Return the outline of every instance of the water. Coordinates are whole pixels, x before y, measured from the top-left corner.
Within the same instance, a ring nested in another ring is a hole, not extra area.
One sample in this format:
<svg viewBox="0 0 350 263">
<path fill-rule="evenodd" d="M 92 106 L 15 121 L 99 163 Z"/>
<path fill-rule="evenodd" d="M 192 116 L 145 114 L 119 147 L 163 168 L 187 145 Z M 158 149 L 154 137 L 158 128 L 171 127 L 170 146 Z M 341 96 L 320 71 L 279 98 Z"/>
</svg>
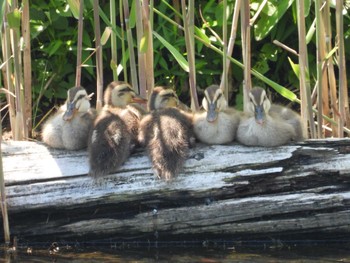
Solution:
<svg viewBox="0 0 350 263">
<path fill-rule="evenodd" d="M 334 244 L 310 244 L 298 243 L 284 244 L 278 241 L 276 242 L 251 244 L 247 245 L 242 244 L 229 246 L 223 245 L 210 245 L 204 244 L 200 247 L 183 246 L 154 248 L 125 246 L 93 247 L 81 247 L 66 245 L 61 247 L 57 244 L 51 245 L 47 248 L 37 248 L 22 246 L 19 245 L 16 252 L 3 252 L 0 258 L 0 262 L 56 262 L 60 263 L 69 262 L 79 263 L 96 262 L 135 262 L 140 263 L 163 262 L 178 262 L 183 263 L 187 262 L 214 263 L 220 262 L 224 263 L 235 262 L 291 262 L 295 263 L 302 262 L 350 262 L 350 243 Z"/>
</svg>

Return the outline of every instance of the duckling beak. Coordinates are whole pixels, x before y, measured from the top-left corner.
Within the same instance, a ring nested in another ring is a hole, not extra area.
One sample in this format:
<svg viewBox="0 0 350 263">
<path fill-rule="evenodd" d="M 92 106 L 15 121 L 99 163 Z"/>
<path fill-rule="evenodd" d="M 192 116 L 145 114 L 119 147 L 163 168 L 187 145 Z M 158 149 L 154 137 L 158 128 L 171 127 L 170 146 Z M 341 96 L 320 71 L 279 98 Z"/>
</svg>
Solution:
<svg viewBox="0 0 350 263">
<path fill-rule="evenodd" d="M 145 104 L 149 101 L 148 100 L 143 98 L 138 95 L 137 95 L 133 97 L 131 101 L 132 103 L 136 103 Z"/>
<path fill-rule="evenodd" d="M 68 121 L 72 119 L 76 110 L 75 107 L 75 102 L 72 102 L 67 104 L 67 108 L 63 116 L 63 120 L 66 121 Z"/>
<path fill-rule="evenodd" d="M 264 110 L 263 105 L 260 105 L 255 107 L 255 117 L 256 123 L 260 125 L 264 124 L 265 120 L 265 114 Z"/>
<path fill-rule="evenodd" d="M 214 122 L 217 118 L 218 115 L 216 111 L 216 103 L 210 103 L 208 106 L 207 116 L 206 118 L 208 122 Z"/>
</svg>

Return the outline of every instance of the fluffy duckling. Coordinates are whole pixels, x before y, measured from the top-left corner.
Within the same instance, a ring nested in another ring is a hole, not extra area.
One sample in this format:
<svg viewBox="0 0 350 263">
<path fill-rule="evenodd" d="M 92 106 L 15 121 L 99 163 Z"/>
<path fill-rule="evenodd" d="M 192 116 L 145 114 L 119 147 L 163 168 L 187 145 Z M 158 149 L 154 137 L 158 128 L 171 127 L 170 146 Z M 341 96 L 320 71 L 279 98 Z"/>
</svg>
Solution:
<svg viewBox="0 0 350 263">
<path fill-rule="evenodd" d="M 143 114 L 143 110 L 130 106 L 131 103 L 145 101 L 136 95 L 134 91 L 128 83 L 114 81 L 107 86 L 104 96 L 104 101 L 105 105 L 102 111 L 96 119 L 91 133 L 89 139 L 88 149 L 90 168 L 89 175 L 97 177 L 105 175 L 115 171 L 124 163 L 129 156 L 131 152 L 138 143 L 137 141 L 139 124 Z"/>
<path fill-rule="evenodd" d="M 86 148 L 88 140 L 88 135 L 93 123 L 93 121 L 96 115 L 94 111 L 90 107 L 89 97 L 86 91 L 83 87 L 73 87 L 67 91 L 67 100 L 65 104 L 61 106 L 57 113 L 48 119 L 45 123 L 42 130 L 42 141 L 51 147 L 55 148 L 71 150 L 77 150 Z"/>
<path fill-rule="evenodd" d="M 147 149 L 155 172 L 157 176 L 166 180 L 169 180 L 179 173 L 188 154 L 189 148 L 194 142 L 191 119 L 191 115 L 175 108 L 179 102 L 178 98 L 174 91 L 170 89 L 166 89 L 162 87 L 155 87 L 151 95 L 149 103 L 149 110 L 152 111 L 141 120 L 140 127 L 139 140 Z"/>
<path fill-rule="evenodd" d="M 280 106 L 278 107 L 273 106 L 267 97 L 265 90 L 259 87 L 254 87 L 249 94 L 249 112 L 242 118 L 237 131 L 237 141 L 245 145 L 252 146 L 262 146 L 269 147 L 282 145 L 294 140 L 301 140 L 302 135 L 298 134 L 301 129 L 301 125 L 300 118 L 297 113 L 293 114 L 293 118 L 288 120 L 286 119 L 290 114 L 293 111 Z M 285 110 L 288 114 L 284 113 Z"/>
<path fill-rule="evenodd" d="M 233 141 L 236 135 L 236 131 L 239 123 L 240 118 L 238 113 L 233 108 L 229 108 L 226 100 L 222 91 L 218 85 L 210 85 L 204 92 L 204 97 L 202 103 L 202 105 L 205 111 L 198 112 L 194 113 L 193 118 L 193 126 L 195 135 L 198 140 L 205 143 L 210 144 L 225 144 L 229 143 Z"/>
</svg>

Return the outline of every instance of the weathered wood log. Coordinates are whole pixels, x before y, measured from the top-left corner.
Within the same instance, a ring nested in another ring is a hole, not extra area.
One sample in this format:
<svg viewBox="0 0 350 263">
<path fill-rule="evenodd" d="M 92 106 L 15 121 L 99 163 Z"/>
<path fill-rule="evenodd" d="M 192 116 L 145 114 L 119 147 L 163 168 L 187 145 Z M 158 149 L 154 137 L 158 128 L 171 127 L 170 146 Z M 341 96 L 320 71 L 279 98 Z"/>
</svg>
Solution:
<svg viewBox="0 0 350 263">
<path fill-rule="evenodd" d="M 226 146 L 198 146 L 193 149 L 185 165 L 184 172 L 168 183 L 154 176 L 149 160 L 144 152 L 134 153 L 118 172 L 97 180 L 87 176 L 88 164 L 86 151 L 71 152 L 50 149 L 40 143 L 28 142 L 3 142 L 2 147 L 7 199 L 10 221 L 11 235 L 28 240 L 85 240 L 106 238 L 147 240 L 152 239 L 181 239 L 185 237 L 193 239 L 214 237 L 242 239 L 271 237 L 278 238 L 313 235 L 319 237 L 350 236 L 350 139 L 341 140 L 316 140 L 294 145 L 272 148 L 248 147 L 233 144 Z"/>
</svg>

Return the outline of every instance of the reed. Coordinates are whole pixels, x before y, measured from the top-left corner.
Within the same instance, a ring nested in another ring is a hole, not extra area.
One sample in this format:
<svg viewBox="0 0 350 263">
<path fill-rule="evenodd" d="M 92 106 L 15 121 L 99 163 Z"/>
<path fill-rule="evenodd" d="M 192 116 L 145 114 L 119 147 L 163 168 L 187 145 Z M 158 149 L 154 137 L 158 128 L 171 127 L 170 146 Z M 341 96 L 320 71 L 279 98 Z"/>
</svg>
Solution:
<svg viewBox="0 0 350 263">
<path fill-rule="evenodd" d="M 334 119 L 338 124 L 338 117 L 337 110 L 338 106 L 337 95 L 337 87 L 335 77 L 333 61 L 334 56 L 332 54 L 332 36 L 331 15 L 329 1 L 325 1 L 321 12 L 322 20 L 324 27 L 324 44 L 325 52 L 324 71 L 323 76 L 325 83 L 323 91 L 323 113 L 328 116 Z M 337 126 L 331 123 L 331 136 L 338 137 L 338 133 Z M 326 125 L 329 126 L 329 124 Z"/>
<path fill-rule="evenodd" d="M 223 0 L 223 24 L 222 28 L 223 40 L 223 70 L 221 82 L 220 86 L 223 91 L 224 91 L 224 95 L 227 101 L 228 101 L 228 92 L 229 94 L 228 87 L 228 67 L 226 63 L 227 58 L 226 60 L 228 50 L 227 35 L 227 0 Z"/>
<path fill-rule="evenodd" d="M 236 0 L 233 14 L 232 18 L 232 22 L 230 35 L 227 50 L 226 55 L 223 55 L 224 61 L 222 62 L 226 65 L 224 65 L 224 68 L 226 68 L 226 74 L 229 74 L 230 63 L 231 63 L 229 59 L 226 57 L 231 56 L 232 56 L 233 51 L 237 33 L 238 21 L 241 5 L 241 0 Z M 227 77 L 223 76 L 225 75 L 225 71 L 223 69 L 223 73 L 221 79 L 220 88 L 225 91 L 225 96 L 228 101 L 228 89 L 225 88 L 225 83 L 223 82 L 227 80 Z"/>
<path fill-rule="evenodd" d="M 251 38 L 250 30 L 251 26 L 250 25 L 250 1 L 243 1 L 242 5 L 241 6 L 241 29 L 242 49 L 242 53 L 244 68 L 244 73 L 243 96 L 243 102 L 244 110 L 247 111 L 247 107 L 249 100 L 248 95 L 252 85 L 251 82 L 251 45 L 250 36 Z"/>
<path fill-rule="evenodd" d="M 9 12 L 9 7 L 6 1 L 4 5 L 2 27 L 2 48 L 3 60 L 5 64 L 3 68 L 4 84 L 5 89 L 9 91 L 6 95 L 7 100 L 9 107 L 9 116 L 11 128 L 12 137 L 15 138 L 16 128 L 16 124 L 15 126 L 16 121 L 15 100 L 15 96 L 10 96 L 10 93 L 15 94 L 14 85 L 13 87 L 12 77 L 13 73 L 11 48 L 10 33 L 10 29 L 8 23 L 7 15 Z"/>
<path fill-rule="evenodd" d="M 26 126 L 25 137 L 30 139 L 32 136 L 32 78 L 31 55 L 30 30 L 30 21 L 29 4 L 29 0 L 24 0 L 22 4 L 23 9 L 22 16 L 22 26 L 23 48 L 23 72 L 24 76 L 23 80 L 24 96 L 25 100 L 24 101 L 24 125 Z"/>
<path fill-rule="evenodd" d="M 343 0 L 336 0 L 336 28 L 337 34 L 338 56 L 339 80 L 339 109 L 338 107 L 339 115 L 339 120 L 338 133 L 339 137 L 343 137 L 344 131 L 344 127 L 345 123 L 349 125 L 347 116 L 349 116 L 349 110 L 347 82 L 346 73 L 345 55 L 344 40 L 344 33 L 343 16 L 342 12 L 343 8 Z"/>
<path fill-rule="evenodd" d="M 305 17 L 304 0 L 299 0 L 296 2 L 298 13 L 297 12 L 298 26 L 299 51 L 299 60 L 300 74 L 299 78 L 300 82 L 301 111 L 302 120 L 304 129 L 304 134 L 308 134 L 307 129 L 309 123 L 310 129 L 310 137 L 315 139 L 316 135 L 316 130 L 313 116 L 311 96 L 310 75 L 309 77 L 308 52 L 306 42 Z"/>
<path fill-rule="evenodd" d="M 124 27 L 125 29 L 124 18 L 123 1 L 120 0 L 119 3 L 119 11 L 121 30 L 121 37 L 122 55 L 122 62 L 121 62 L 123 70 L 124 80 L 126 82 L 128 82 L 128 78 L 127 65 L 126 60 L 127 62 L 127 57 L 125 45 L 125 34 Z"/>
<path fill-rule="evenodd" d="M 191 110 L 199 110 L 199 106 L 196 87 L 196 70 L 195 66 L 194 37 L 194 0 L 189 0 L 188 10 L 186 11 L 186 0 L 181 0 L 182 15 L 184 27 L 184 30 L 186 46 L 187 57 L 189 66 L 189 80 L 191 95 Z"/>
<path fill-rule="evenodd" d="M 139 90 L 139 94 L 146 95 L 147 84 L 146 75 L 146 56 L 145 52 L 147 49 L 147 37 L 144 33 L 144 27 L 143 22 L 147 22 L 143 20 L 143 12 L 141 2 L 141 0 L 137 0 L 135 1 L 136 5 L 136 25 L 137 47 L 138 68 Z"/>
<path fill-rule="evenodd" d="M 145 41 L 147 42 L 147 47 L 145 51 L 146 58 L 145 63 L 146 67 L 145 68 L 146 78 L 147 90 L 147 94 L 140 93 L 141 96 L 146 97 L 146 96 L 149 98 L 153 90 L 154 86 L 154 69 L 153 46 L 153 36 L 152 31 L 153 33 L 153 4 L 154 6 L 153 0 L 149 1 L 147 0 L 143 0 L 143 4 L 142 15 L 144 30 L 144 35 L 146 39 Z"/>
<path fill-rule="evenodd" d="M 84 1 L 78 1 L 80 2 L 79 7 L 78 27 L 78 31 L 77 48 L 77 54 L 76 71 L 76 75 L 75 86 L 79 87 L 80 85 L 81 87 L 81 77 L 82 53 L 82 48 L 83 28 L 83 19 L 84 5 Z"/>
<path fill-rule="evenodd" d="M 112 29 L 111 36 L 111 61 L 110 63 L 112 71 L 113 76 L 113 80 L 118 80 L 117 61 L 118 56 L 117 55 L 117 35 L 115 31 L 113 30 Z M 112 26 L 112 28 L 116 28 L 116 1 L 114 0 L 110 0 L 110 22 Z"/>
<path fill-rule="evenodd" d="M 129 21 L 130 17 L 128 0 L 123 0 L 123 5 L 125 26 L 127 35 L 127 39 L 129 51 L 130 70 L 131 80 L 131 84 L 134 89 L 137 89 L 137 92 L 140 93 L 138 82 L 137 73 L 136 63 L 135 56 L 133 39 Z M 126 68 L 123 69 L 126 70 Z"/>
<path fill-rule="evenodd" d="M 94 20 L 95 41 L 96 59 L 96 73 L 97 85 L 96 89 L 97 89 L 96 110 L 98 110 L 102 109 L 103 99 L 103 67 L 102 52 L 101 37 L 100 28 L 99 7 L 99 2 L 98 0 L 94 0 L 93 4 Z"/>
<path fill-rule="evenodd" d="M 321 0 L 315 0 L 316 27 L 316 45 L 317 49 L 316 53 L 317 73 L 317 111 L 318 109 L 317 116 L 317 123 L 318 121 L 317 132 L 318 138 L 324 138 L 323 127 L 323 117 L 322 119 L 323 111 L 323 87 L 324 83 L 323 78 L 323 61 L 325 56 L 324 53 L 325 46 L 324 45 L 324 28 L 321 16 Z"/>
<path fill-rule="evenodd" d="M 2 139 L 2 123 L 0 122 L 0 171 L 0 184 L 1 204 L 0 208 L 1 207 L 3 222 L 4 236 L 4 240 L 6 245 L 9 245 L 10 241 L 10 233 L 8 216 L 7 205 L 5 188 L 5 184 L 3 168 L 2 155 L 1 143 Z M 0 113 L 0 120 L 1 118 L 1 111 Z"/>
</svg>

